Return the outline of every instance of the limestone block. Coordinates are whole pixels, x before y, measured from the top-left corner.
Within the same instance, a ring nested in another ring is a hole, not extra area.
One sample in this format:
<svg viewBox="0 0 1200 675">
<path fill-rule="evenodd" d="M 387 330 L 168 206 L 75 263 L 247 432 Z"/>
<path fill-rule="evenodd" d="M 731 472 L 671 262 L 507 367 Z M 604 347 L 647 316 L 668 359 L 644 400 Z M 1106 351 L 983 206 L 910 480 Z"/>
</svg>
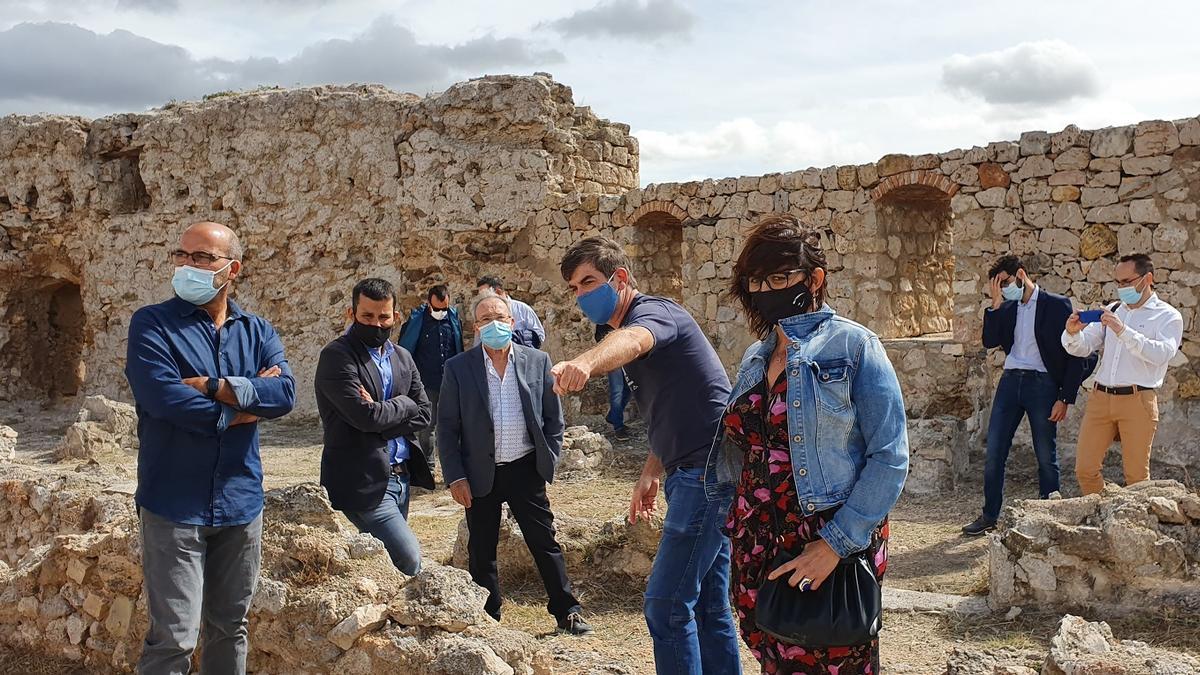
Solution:
<svg viewBox="0 0 1200 675">
<path fill-rule="evenodd" d="M 1130 151 L 1133 139 L 1133 128 L 1128 126 L 1122 127 L 1113 127 L 1097 130 L 1093 132 L 1090 150 L 1093 156 L 1102 158 L 1115 157 L 1120 157 Z"/>
<path fill-rule="evenodd" d="M 1125 174 L 1137 176 L 1140 175 L 1154 175 L 1161 174 L 1167 171 L 1171 168 L 1171 157 L 1164 155 L 1149 157 L 1139 157 L 1129 158 L 1122 161 L 1122 169 Z"/>
<path fill-rule="evenodd" d="M 1108 226 L 1101 224 L 1094 224 L 1084 229 L 1080 236 L 1080 255 L 1089 261 L 1111 255 L 1118 250 L 1118 242 L 1117 235 Z"/>
<path fill-rule="evenodd" d="M 380 628 L 387 620 L 389 609 L 387 604 L 372 604 L 359 607 L 335 626 L 327 635 L 328 640 L 344 650 L 349 650 L 363 634 Z"/>
<path fill-rule="evenodd" d="M 1081 205 L 1085 208 L 1114 204 L 1118 202 L 1118 197 L 1117 190 L 1112 188 L 1102 188 L 1086 187 L 1082 189 L 1081 200 Z"/>
<path fill-rule="evenodd" d="M 1161 211 L 1153 199 L 1142 199 L 1131 201 L 1128 208 L 1129 215 L 1131 222 L 1144 223 L 1158 223 L 1162 222 L 1163 216 Z"/>
<path fill-rule="evenodd" d="M 1180 147 L 1179 134 L 1174 124 L 1167 121 L 1146 121 L 1140 123 L 1136 126 L 1134 140 L 1134 154 L 1138 157 L 1145 157 L 1168 154 Z"/>
<path fill-rule="evenodd" d="M 1051 139 L 1050 134 L 1044 131 L 1029 131 L 1021 134 L 1019 142 L 1020 153 L 1022 156 L 1043 155 L 1050 151 L 1051 143 Z"/>
</svg>

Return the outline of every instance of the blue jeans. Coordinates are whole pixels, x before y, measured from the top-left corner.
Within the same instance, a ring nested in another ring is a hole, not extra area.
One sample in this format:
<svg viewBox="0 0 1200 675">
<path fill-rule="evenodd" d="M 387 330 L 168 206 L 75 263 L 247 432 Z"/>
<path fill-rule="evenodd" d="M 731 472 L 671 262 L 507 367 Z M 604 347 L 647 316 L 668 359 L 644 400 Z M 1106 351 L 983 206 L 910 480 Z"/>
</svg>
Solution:
<svg viewBox="0 0 1200 675">
<path fill-rule="evenodd" d="M 605 420 L 616 430 L 624 428 L 624 411 L 631 397 L 631 390 L 626 380 L 623 369 L 618 369 L 608 373 L 608 392 L 609 410 Z"/>
<path fill-rule="evenodd" d="M 644 612 L 653 642 L 656 670 L 659 675 L 719 673 L 733 675 L 741 672 L 737 634 L 729 603 L 730 563 L 731 549 L 729 540 L 720 530 L 729 508 L 732 494 L 713 500 L 707 499 L 703 484 L 703 468 L 678 468 L 666 478 L 664 489 L 668 505 L 662 536 L 645 593 Z"/>
<path fill-rule="evenodd" d="M 984 480 L 984 499 L 983 516 L 993 520 L 998 519 L 1003 502 L 1005 467 L 1014 435 L 1023 417 L 1028 417 L 1034 449 L 1038 464 L 1039 492 L 1042 499 L 1060 489 L 1060 475 L 1057 457 L 1056 438 L 1057 424 L 1048 420 L 1057 399 L 1058 387 L 1049 374 L 1030 370 L 1005 370 L 995 393 L 987 436 L 987 447 Z"/>
<path fill-rule="evenodd" d="M 421 567 L 421 557 L 420 544 L 407 522 L 410 495 L 409 476 L 392 475 L 382 500 L 374 509 L 360 511 L 342 511 L 346 516 L 361 532 L 370 534 L 383 543 L 394 565 L 402 572 L 411 576 L 417 574 Z"/>
</svg>

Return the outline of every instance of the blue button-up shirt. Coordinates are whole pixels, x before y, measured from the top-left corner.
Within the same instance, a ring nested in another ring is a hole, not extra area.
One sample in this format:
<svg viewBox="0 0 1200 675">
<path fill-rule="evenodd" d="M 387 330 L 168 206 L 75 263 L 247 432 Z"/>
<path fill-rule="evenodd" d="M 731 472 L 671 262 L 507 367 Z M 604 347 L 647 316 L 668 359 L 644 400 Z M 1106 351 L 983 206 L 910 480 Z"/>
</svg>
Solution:
<svg viewBox="0 0 1200 675">
<path fill-rule="evenodd" d="M 226 322 L 218 331 L 206 310 L 178 298 L 137 310 L 130 322 L 125 371 L 137 406 L 139 444 L 137 505 L 180 525 L 226 526 L 246 524 L 259 515 L 264 504 L 257 423 L 228 426 L 239 409 L 262 418 L 278 418 L 293 409 L 296 386 L 279 336 L 267 320 L 246 312 L 230 300 Z M 224 378 L 231 384 L 239 403 L 237 410 L 207 397 L 181 380 L 198 376 Z M 256 373 L 275 365 L 283 372 L 276 378 L 260 378 Z"/>
<path fill-rule="evenodd" d="M 393 374 L 391 360 L 391 356 L 395 350 L 395 346 L 388 340 L 380 350 L 368 349 L 372 359 L 379 370 L 383 387 L 383 399 L 388 401 L 392 396 Z M 388 441 L 390 463 L 394 465 L 406 461 L 411 456 L 406 440 L 400 436 Z"/>
</svg>

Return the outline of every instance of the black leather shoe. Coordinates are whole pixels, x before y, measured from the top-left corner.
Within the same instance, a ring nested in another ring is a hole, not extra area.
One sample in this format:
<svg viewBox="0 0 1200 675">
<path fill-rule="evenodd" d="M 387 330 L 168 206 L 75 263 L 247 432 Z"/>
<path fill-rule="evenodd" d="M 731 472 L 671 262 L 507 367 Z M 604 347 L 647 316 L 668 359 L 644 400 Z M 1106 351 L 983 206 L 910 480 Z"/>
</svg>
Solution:
<svg viewBox="0 0 1200 675">
<path fill-rule="evenodd" d="M 962 528 L 963 534 L 970 536 L 977 536 L 996 529 L 996 521 L 983 516 L 981 516 L 972 523 Z"/>
<path fill-rule="evenodd" d="M 613 431 L 616 439 L 624 441 L 624 440 L 628 440 L 632 437 L 630 433 L 626 427 L 622 427 Z"/>
<path fill-rule="evenodd" d="M 564 619 L 558 621 L 558 632 L 578 636 L 589 635 L 593 633 L 594 629 L 584 620 L 580 614 L 576 612 L 572 612 Z"/>
</svg>

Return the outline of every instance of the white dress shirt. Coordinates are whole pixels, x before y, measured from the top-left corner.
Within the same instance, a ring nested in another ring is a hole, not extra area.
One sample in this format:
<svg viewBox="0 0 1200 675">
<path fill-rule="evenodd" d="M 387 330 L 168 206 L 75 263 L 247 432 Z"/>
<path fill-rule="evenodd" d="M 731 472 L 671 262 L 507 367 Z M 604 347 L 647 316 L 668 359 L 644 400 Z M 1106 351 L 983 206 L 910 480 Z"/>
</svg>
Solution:
<svg viewBox="0 0 1200 675">
<path fill-rule="evenodd" d="M 1040 290 L 1036 285 L 1027 303 L 1017 300 L 1016 315 L 1016 320 L 1013 345 L 1004 363 L 1004 369 L 1036 370 L 1042 372 L 1048 372 L 1040 353 L 1035 334 L 1035 323 L 1037 303 Z"/>
<path fill-rule="evenodd" d="M 498 373 L 486 350 L 482 350 L 489 391 L 489 404 L 494 430 L 496 463 L 508 463 L 525 456 L 535 449 L 527 428 L 516 375 L 511 363 L 511 353 L 505 365 L 505 374 Z"/>
<path fill-rule="evenodd" d="M 1100 362 L 1095 372 L 1095 379 L 1100 384 L 1111 387 L 1135 385 L 1146 388 L 1157 388 L 1163 385 L 1169 362 L 1176 354 L 1182 342 L 1183 322 L 1180 312 L 1157 297 L 1157 293 L 1152 295 L 1140 308 L 1132 309 L 1122 303 L 1114 312 L 1126 327 L 1119 336 L 1098 322 L 1086 325 L 1077 335 L 1071 335 L 1064 330 L 1061 341 L 1065 350 L 1074 356 L 1085 357 L 1104 346 Z"/>
</svg>

